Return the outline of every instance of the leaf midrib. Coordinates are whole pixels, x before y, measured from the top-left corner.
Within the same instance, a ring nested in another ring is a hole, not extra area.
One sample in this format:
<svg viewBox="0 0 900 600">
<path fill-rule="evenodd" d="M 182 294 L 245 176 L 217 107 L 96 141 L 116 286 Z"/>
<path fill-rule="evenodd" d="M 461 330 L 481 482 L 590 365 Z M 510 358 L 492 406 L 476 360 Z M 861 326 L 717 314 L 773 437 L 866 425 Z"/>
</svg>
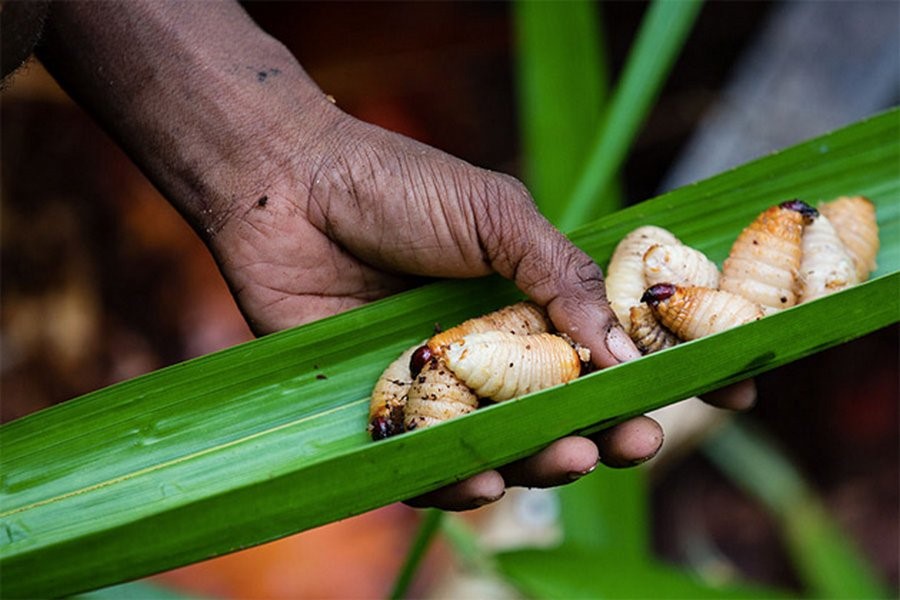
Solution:
<svg viewBox="0 0 900 600">
<path fill-rule="evenodd" d="M 350 403 L 344 404 L 259 431 L 247 434 L 229 441 L 212 446 L 196 451 L 115 477 L 48 498 L 1 512 L 0 518 L 4 518 L 30 510 L 51 504 L 92 491 L 97 490 L 141 476 L 146 475 L 220 451 L 247 443 L 302 424 L 324 418 L 343 411 L 353 410 L 359 405 L 368 403 L 368 398 L 363 398 Z"/>
</svg>

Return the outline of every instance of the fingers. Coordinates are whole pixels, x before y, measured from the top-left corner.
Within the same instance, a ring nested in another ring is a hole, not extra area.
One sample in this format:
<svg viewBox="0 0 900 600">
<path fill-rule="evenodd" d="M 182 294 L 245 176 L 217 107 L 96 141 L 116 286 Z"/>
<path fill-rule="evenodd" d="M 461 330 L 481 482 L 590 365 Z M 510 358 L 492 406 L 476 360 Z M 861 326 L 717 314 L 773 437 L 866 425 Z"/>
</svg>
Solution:
<svg viewBox="0 0 900 600">
<path fill-rule="evenodd" d="M 514 179 L 491 174 L 503 183 L 490 187 L 498 197 L 474 199 L 477 228 L 486 259 L 494 270 L 515 282 L 520 289 L 539 304 L 546 307 L 551 320 L 557 328 L 591 350 L 593 363 L 599 367 L 608 367 L 639 357 L 640 353 L 618 322 L 607 303 L 602 273 L 598 265 L 557 230 L 538 212 L 524 187 Z"/>
<path fill-rule="evenodd" d="M 517 486 L 536 488 L 555 487 L 573 482 L 593 472 L 600 462 L 612 467 L 629 467 L 645 462 L 657 454 L 663 442 L 662 428 L 652 419 L 642 416 L 622 423 L 597 435 L 594 440 L 585 437 L 571 436 L 556 441 L 536 454 L 502 467 L 498 470 L 487 471 L 407 501 L 408 505 L 419 508 L 432 507 L 454 511 L 471 510 L 496 501 L 503 497 L 506 487 Z"/>
<path fill-rule="evenodd" d="M 536 454 L 505 466 L 500 469 L 507 486 L 552 487 L 570 483 L 592 472 L 598 464 L 599 454 L 596 444 L 585 437 L 572 437 L 561 438 Z"/>
<path fill-rule="evenodd" d="M 640 416 L 621 423 L 594 436 L 600 451 L 600 461 L 608 466 L 617 468 L 630 467 L 647 461 L 658 453 L 664 440 L 664 434 L 660 425 L 650 417 Z"/>
<path fill-rule="evenodd" d="M 534 455 L 507 465 L 498 470 L 487 471 L 461 481 L 407 501 L 409 505 L 417 508 L 432 507 L 455 511 L 475 509 L 498 500 L 504 495 L 506 487 L 513 486 L 540 487 L 552 487 L 572 482 L 592 472 L 598 463 L 598 447 L 587 438 L 573 436 L 558 440 Z"/>
<path fill-rule="evenodd" d="M 494 470 L 484 472 L 457 483 L 439 489 L 407 501 L 409 505 L 417 508 L 432 507 L 455 511 L 475 509 L 498 500 L 504 495 L 506 487 L 519 486 L 538 488 L 553 487 L 572 482 L 592 472 L 597 467 L 599 455 L 597 445 L 587 438 L 573 436 L 558 440 L 534 455 Z"/>
<path fill-rule="evenodd" d="M 474 509 L 499 500 L 505 493 L 505 481 L 499 472 L 492 470 L 480 473 L 457 483 L 446 486 L 407 501 L 408 505 L 418 508 L 433 507 L 451 511 L 461 511 Z"/>
<path fill-rule="evenodd" d="M 756 402 L 757 394 L 755 383 L 753 379 L 747 379 L 707 393 L 703 395 L 702 399 L 706 402 L 714 406 L 731 410 L 742 411 L 748 410 L 754 406 Z"/>
</svg>

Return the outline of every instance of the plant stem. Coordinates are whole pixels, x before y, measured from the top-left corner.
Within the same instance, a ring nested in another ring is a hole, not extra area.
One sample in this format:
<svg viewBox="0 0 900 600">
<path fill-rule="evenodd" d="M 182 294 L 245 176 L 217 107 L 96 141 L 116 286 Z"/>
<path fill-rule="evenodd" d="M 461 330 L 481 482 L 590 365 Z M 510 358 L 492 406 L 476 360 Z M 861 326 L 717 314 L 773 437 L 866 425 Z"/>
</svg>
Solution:
<svg viewBox="0 0 900 600">
<path fill-rule="evenodd" d="M 599 206 L 597 200 L 607 187 L 624 160 L 628 149 L 654 101 L 702 5 L 700 0 L 654 0 L 642 21 L 637 38 L 605 116 L 600 122 L 600 126 L 587 161 L 566 209 L 559 218 L 558 225 L 567 232 L 600 214 L 605 214 L 616 207 Z"/>
<path fill-rule="evenodd" d="M 608 73 L 602 30 L 598 23 L 600 13 L 598 4 L 590 0 L 573 0 L 565 2 L 548 2 L 540 0 L 519 0 L 512 5 L 517 37 L 517 86 L 525 181 L 531 191 L 540 210 L 554 224 L 564 210 L 592 144 L 608 94 Z"/>
<path fill-rule="evenodd" d="M 417 572 L 419 566 L 439 529 L 445 513 L 437 509 L 428 509 L 420 525 L 415 539 L 395 582 L 389 597 L 392 600 L 398 600 L 404 597 L 414 576 Z"/>
</svg>

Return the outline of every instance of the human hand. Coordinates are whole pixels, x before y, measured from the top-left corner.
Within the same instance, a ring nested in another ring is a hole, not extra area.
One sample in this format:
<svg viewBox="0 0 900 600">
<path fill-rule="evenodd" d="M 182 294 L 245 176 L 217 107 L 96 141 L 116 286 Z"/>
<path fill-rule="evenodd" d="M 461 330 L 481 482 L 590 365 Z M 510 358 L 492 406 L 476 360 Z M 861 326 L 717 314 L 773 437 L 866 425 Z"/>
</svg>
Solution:
<svg viewBox="0 0 900 600">
<path fill-rule="evenodd" d="M 332 105 L 282 46 L 259 30 L 236 3 L 173 3 L 131 0 L 120 3 L 58 3 L 49 16 L 40 57 L 69 92 L 99 119 L 207 242 L 249 323 L 257 333 L 267 333 L 330 315 L 415 285 L 421 277 L 474 277 L 496 272 L 508 278 L 546 310 L 556 327 L 591 350 L 593 362 L 602 369 L 639 356 L 607 305 L 600 268 L 541 217 L 522 184 L 507 176 L 479 169 L 432 148 L 353 119 Z M 612 466 L 630 466 L 654 455 L 662 443 L 663 432 L 653 420 L 640 416 L 591 438 L 566 437 L 531 457 L 424 495 L 410 503 L 453 509 L 471 508 L 498 499 L 509 484 L 537 487 L 560 485 L 590 472 L 600 461 Z M 745 388 L 738 398 L 752 398 Z"/>
<path fill-rule="evenodd" d="M 523 185 L 508 176 L 480 169 L 417 142 L 363 123 L 331 108 L 320 147 L 296 154 L 277 178 L 270 181 L 261 198 L 231 212 L 211 242 L 247 318 L 257 332 L 266 333 L 320 318 L 415 285 L 418 276 L 474 277 L 496 272 L 513 280 L 529 297 L 546 308 L 556 327 L 590 349 L 596 367 L 604 368 L 641 356 L 607 307 L 600 268 L 541 217 Z M 640 416 L 591 438 L 573 436 L 558 440 L 536 455 L 496 470 L 488 471 L 410 501 L 414 505 L 464 510 L 501 498 L 507 486 L 549 487 L 571 482 L 592 471 L 599 461 L 616 467 L 637 464 L 653 456 L 662 444 L 663 432 L 654 420 Z"/>
</svg>

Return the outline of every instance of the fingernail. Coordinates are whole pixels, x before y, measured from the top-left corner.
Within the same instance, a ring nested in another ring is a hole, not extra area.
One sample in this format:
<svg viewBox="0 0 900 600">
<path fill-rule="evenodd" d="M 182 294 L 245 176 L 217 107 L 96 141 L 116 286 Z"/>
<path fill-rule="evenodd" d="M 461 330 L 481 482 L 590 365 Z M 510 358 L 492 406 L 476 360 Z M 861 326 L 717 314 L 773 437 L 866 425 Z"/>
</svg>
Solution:
<svg viewBox="0 0 900 600">
<path fill-rule="evenodd" d="M 476 498 L 473 502 L 474 507 L 481 507 L 495 502 L 499 500 L 506 494 L 505 489 L 501 494 L 495 497 L 490 498 L 486 497 L 482 497 Z"/>
<path fill-rule="evenodd" d="M 657 451 L 650 455 L 638 458 L 631 461 L 628 464 L 629 467 L 633 467 L 641 465 L 649 461 L 655 457 L 659 453 L 659 449 Z"/>
<path fill-rule="evenodd" d="M 658 454 L 659 450 L 649 455 L 631 459 L 617 459 L 611 460 L 607 459 L 604 463 L 606 466 L 617 469 L 622 469 L 635 467 L 647 462 L 653 458 Z"/>
<path fill-rule="evenodd" d="M 626 333 L 620 327 L 614 327 L 607 332 L 606 341 L 606 346 L 610 353 L 621 362 L 626 362 L 641 357 L 640 352 Z"/>
<path fill-rule="evenodd" d="M 570 481 L 576 481 L 589 474 L 596 470 L 599 463 L 599 459 L 597 462 L 586 470 L 578 472 L 578 471 L 569 472 L 567 476 Z"/>
</svg>

